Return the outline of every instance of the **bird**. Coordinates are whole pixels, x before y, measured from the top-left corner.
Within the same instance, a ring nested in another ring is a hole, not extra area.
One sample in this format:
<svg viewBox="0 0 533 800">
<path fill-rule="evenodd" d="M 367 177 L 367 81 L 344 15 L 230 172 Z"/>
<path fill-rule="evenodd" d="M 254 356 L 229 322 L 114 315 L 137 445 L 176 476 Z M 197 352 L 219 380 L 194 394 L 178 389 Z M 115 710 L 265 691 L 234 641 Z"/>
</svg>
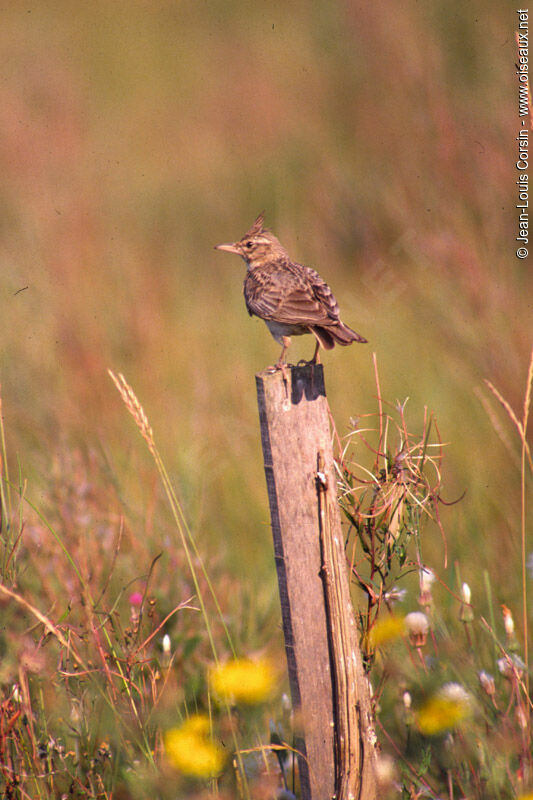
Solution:
<svg viewBox="0 0 533 800">
<path fill-rule="evenodd" d="M 314 269 L 292 261 L 287 251 L 271 230 L 264 227 L 264 213 L 261 213 L 239 241 L 216 245 L 215 249 L 239 255 L 246 262 L 247 270 L 244 285 L 244 300 L 250 316 L 256 316 L 264 320 L 272 336 L 282 347 L 281 354 L 273 369 L 282 369 L 286 365 L 285 358 L 293 335 L 315 334 L 316 342 L 315 353 L 308 365 L 320 363 L 319 349 L 332 350 L 336 344 L 347 346 L 354 342 L 367 343 L 367 339 L 341 321 L 338 304 L 330 288 Z"/>
</svg>

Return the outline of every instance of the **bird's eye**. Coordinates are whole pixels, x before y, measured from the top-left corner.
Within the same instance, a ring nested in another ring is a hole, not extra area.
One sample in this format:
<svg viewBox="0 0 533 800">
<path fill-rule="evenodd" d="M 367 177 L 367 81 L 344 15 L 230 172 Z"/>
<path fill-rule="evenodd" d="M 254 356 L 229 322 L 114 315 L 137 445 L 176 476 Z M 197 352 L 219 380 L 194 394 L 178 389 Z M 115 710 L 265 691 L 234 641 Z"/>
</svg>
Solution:
<svg viewBox="0 0 533 800">
<path fill-rule="evenodd" d="M 250 240 L 249 239 L 246 243 L 246 247 L 249 249 L 251 249 L 253 245 L 252 241 Z"/>
</svg>

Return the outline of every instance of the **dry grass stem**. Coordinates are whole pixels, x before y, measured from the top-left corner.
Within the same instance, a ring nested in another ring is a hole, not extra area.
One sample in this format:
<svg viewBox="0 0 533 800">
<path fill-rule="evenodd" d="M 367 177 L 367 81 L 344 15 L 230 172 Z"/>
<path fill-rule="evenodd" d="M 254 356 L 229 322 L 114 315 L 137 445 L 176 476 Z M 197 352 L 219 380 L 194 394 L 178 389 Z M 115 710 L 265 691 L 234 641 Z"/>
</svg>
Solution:
<svg viewBox="0 0 533 800">
<path fill-rule="evenodd" d="M 492 383 L 489 379 L 485 379 L 485 383 L 506 411 L 509 417 L 517 429 L 519 436 L 529 463 L 530 469 L 533 470 L 533 463 L 528 442 L 525 437 L 525 432 L 523 423 L 517 417 L 510 404 Z M 528 389 L 524 404 L 524 414 L 529 411 L 530 390 L 531 382 L 531 366 L 528 375 Z"/>
<path fill-rule="evenodd" d="M 143 408 L 129 384 L 122 373 L 116 374 L 108 368 L 108 372 L 120 394 L 125 405 L 128 410 L 133 417 L 140 432 L 148 445 L 151 453 L 154 454 L 155 446 L 153 432 Z"/>
</svg>

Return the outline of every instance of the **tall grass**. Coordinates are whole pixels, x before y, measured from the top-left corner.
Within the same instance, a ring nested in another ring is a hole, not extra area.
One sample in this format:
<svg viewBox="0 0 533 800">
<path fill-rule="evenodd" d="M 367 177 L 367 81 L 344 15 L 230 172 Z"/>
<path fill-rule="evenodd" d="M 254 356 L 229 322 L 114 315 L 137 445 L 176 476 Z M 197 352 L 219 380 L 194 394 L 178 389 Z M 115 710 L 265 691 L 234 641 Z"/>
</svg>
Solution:
<svg viewBox="0 0 533 800">
<path fill-rule="evenodd" d="M 16 496 L 23 510 L 2 506 L 3 560 L 0 601 L 4 609 L 3 656 L 0 713 L 0 779 L 4 797 L 65 797 L 112 798 L 117 791 L 135 799 L 157 791 L 159 797 L 175 796 L 176 789 L 187 792 L 197 779 L 249 800 L 252 783 L 257 791 L 283 781 L 271 748 L 258 737 L 268 729 L 264 718 L 278 672 L 259 652 L 238 660 L 228 610 L 216 592 L 228 582 L 222 578 L 216 591 L 155 443 L 154 434 L 143 409 L 124 377 L 111 375 L 156 464 L 179 539 L 150 559 L 141 545 L 133 555 L 137 571 L 125 578 L 129 560 L 125 552 L 135 541 L 122 514 L 107 513 L 104 494 L 97 491 L 95 474 L 81 475 L 83 459 L 79 457 L 74 484 L 62 479 L 55 505 L 57 521 L 52 523 L 32 500 L 0 473 L 2 496 Z M 176 603 L 176 597 L 192 589 L 192 595 Z M 261 706 L 259 711 L 246 712 L 249 706 Z M 37 559 L 32 554 L 30 544 L 38 549 Z"/>
<path fill-rule="evenodd" d="M 512 599 L 512 607 L 495 605 L 499 573 L 497 568 L 485 573 L 486 595 L 476 596 L 463 578 L 466 571 L 472 575 L 473 565 L 463 558 L 448 566 L 446 527 L 450 509 L 442 497 L 446 487 L 442 477 L 446 451 L 431 414 L 424 408 L 416 435 L 406 425 L 404 403 L 392 407 L 383 401 L 376 369 L 378 412 L 353 421 L 353 430 L 339 447 L 340 503 L 348 522 L 347 555 L 357 596 L 363 650 L 374 688 L 375 711 L 383 742 L 382 773 L 391 797 L 403 792 L 406 796 L 515 798 L 531 789 L 531 700 L 528 669 L 527 556 L 524 538 L 522 542 L 522 599 L 518 591 Z M 521 421 L 495 387 L 489 385 L 516 426 L 522 449 L 521 492 L 532 473 L 526 437 L 532 378 L 531 361 L 529 365 Z M 426 559 L 426 543 L 433 534 L 440 540 L 442 553 L 438 561 Z M 519 527 L 525 532 L 526 497 L 522 492 L 523 503 L 514 511 Z M 513 620 L 522 613 L 521 637 Z M 455 503 L 460 507 L 468 503 L 466 495 Z"/>
<path fill-rule="evenodd" d="M 263 323 L 248 318 L 242 301 L 240 268 L 218 261 L 211 246 L 241 234 L 261 209 L 294 258 L 317 267 L 339 298 L 344 319 L 368 338 L 371 346 L 331 352 L 326 363 L 329 398 L 341 439 L 350 429 L 349 418 L 374 413 L 375 385 L 371 351 L 377 352 L 390 414 L 397 401 L 404 409 L 405 427 L 424 440 L 418 411 L 427 405 L 443 441 L 442 489 L 445 506 L 448 566 L 442 575 L 442 536 L 429 525 L 421 553 L 453 594 L 442 589 L 443 614 L 454 614 L 463 581 L 488 622 L 480 659 L 503 644 L 501 603 L 513 611 L 523 658 L 527 649 L 529 406 L 521 378 L 531 350 L 531 271 L 514 257 L 515 218 L 514 17 L 502 4 L 476 1 L 453 10 L 439 0 L 404 5 L 331 3 L 291 4 L 124 2 L 89 5 L 60 0 L 3 7 L 0 42 L 7 67 L 0 88 L 2 392 L 7 441 L 2 440 L 2 580 L 13 596 L 5 607 L 2 674 L 5 731 L 19 731 L 30 795 L 57 791 L 37 747 L 60 722 L 66 739 L 50 756 L 78 791 L 109 792 L 119 778 L 132 794 L 163 780 L 153 771 L 163 730 L 203 703 L 212 649 L 200 630 L 197 594 L 156 464 L 134 436 L 106 372 L 124 372 L 144 402 L 170 482 L 221 604 L 222 621 L 213 600 L 206 601 L 215 646 L 229 658 L 228 629 L 237 653 L 282 652 L 278 604 L 252 377 L 277 355 Z M 172 669 L 167 669 L 161 641 L 165 631 L 172 637 Z M 310 355 L 304 336 L 294 344 L 294 360 Z M 68 638 L 68 663 L 60 660 L 65 648 L 45 621 Z M 211 597 L 203 571 L 195 564 L 203 598 Z M 76 652 L 88 670 L 72 678 Z M 107 697 L 118 703 L 119 716 L 108 715 Z M 382 700 L 394 717 L 398 705 Z M 141 606 L 128 602 L 140 591 Z"/>
</svg>

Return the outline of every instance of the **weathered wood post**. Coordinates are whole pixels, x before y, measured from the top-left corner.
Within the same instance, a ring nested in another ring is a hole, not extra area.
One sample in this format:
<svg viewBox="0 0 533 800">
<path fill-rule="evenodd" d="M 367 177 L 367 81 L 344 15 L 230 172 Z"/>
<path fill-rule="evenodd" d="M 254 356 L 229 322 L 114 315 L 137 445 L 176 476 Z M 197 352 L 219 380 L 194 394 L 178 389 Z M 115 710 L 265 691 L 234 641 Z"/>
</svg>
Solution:
<svg viewBox="0 0 533 800">
<path fill-rule="evenodd" d="M 256 378 L 264 462 L 269 500 L 291 693 L 301 738 L 297 742 L 301 788 L 304 800 L 350 799 L 375 800 L 377 793 L 375 782 L 375 736 L 372 721 L 368 681 L 363 673 L 357 633 L 350 597 L 338 504 L 323 369 L 321 365 L 288 368 L 285 376 L 281 371 L 259 373 Z"/>
</svg>

